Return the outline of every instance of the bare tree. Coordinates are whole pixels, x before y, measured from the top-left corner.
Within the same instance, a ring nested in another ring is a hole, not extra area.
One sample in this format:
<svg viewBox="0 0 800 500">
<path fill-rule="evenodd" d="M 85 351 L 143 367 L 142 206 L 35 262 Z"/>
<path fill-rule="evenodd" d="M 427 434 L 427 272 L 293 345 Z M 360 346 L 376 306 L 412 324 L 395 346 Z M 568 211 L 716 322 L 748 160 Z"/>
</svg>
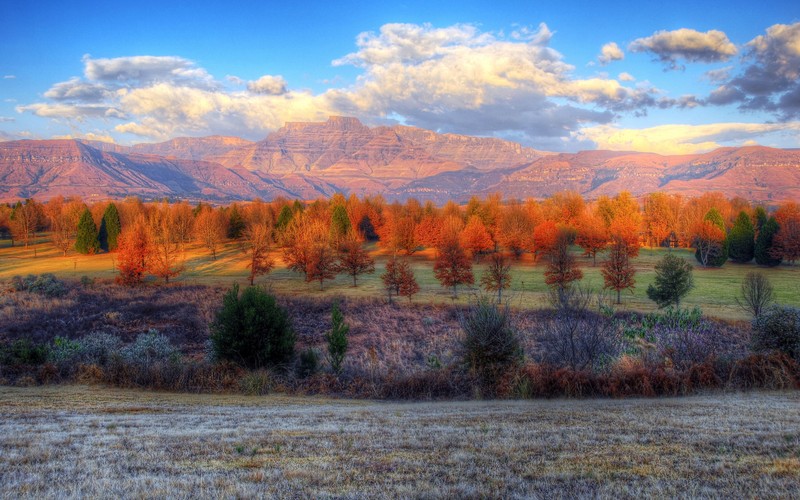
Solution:
<svg viewBox="0 0 800 500">
<path fill-rule="evenodd" d="M 249 264 L 250 272 L 248 278 L 251 286 L 254 285 L 254 281 L 257 276 L 268 274 L 274 267 L 274 260 L 270 257 L 269 252 L 272 241 L 272 232 L 270 227 L 262 223 L 250 224 L 244 232 L 244 239 L 245 247 L 250 258 Z"/>
<path fill-rule="evenodd" d="M 736 299 L 738 305 L 744 310 L 750 313 L 754 318 L 759 317 L 764 310 L 773 300 L 773 287 L 769 280 L 763 274 L 756 272 L 749 272 L 745 277 L 741 285 L 740 294 Z"/>
</svg>

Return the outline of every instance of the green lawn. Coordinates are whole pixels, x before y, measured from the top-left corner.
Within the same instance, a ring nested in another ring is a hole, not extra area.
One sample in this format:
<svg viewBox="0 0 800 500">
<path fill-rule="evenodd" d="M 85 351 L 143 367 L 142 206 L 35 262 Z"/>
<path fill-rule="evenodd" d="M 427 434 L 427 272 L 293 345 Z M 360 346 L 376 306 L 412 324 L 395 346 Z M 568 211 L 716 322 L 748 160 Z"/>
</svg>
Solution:
<svg viewBox="0 0 800 500">
<path fill-rule="evenodd" d="M 695 266 L 695 287 L 686 298 L 685 306 L 699 306 L 709 315 L 731 319 L 746 319 L 746 314 L 738 308 L 735 301 L 742 279 L 747 272 L 756 270 L 768 276 L 775 288 L 777 302 L 800 306 L 798 287 L 800 283 L 800 267 L 784 265 L 774 268 L 762 268 L 752 264 L 741 265 L 728 262 L 721 269 L 703 269 L 697 265 L 691 250 L 672 250 Z M 114 279 L 114 253 L 91 256 L 78 255 L 72 252 L 65 258 L 42 237 L 32 246 L 27 249 L 17 246 L 11 248 L 8 240 L 0 241 L 0 280 L 7 280 L 16 275 L 51 273 L 67 278 L 86 276 L 108 279 Z M 359 277 L 359 286 L 353 289 L 351 279 L 343 274 L 325 284 L 325 289 L 320 292 L 318 283 L 304 283 L 302 276 L 285 269 L 280 259 L 279 251 L 275 253 L 277 268 L 266 277 L 259 277 L 258 282 L 267 284 L 276 292 L 284 294 L 308 294 L 322 296 L 340 295 L 370 297 L 384 296 L 384 292 L 380 278 L 387 258 L 373 243 L 370 249 L 376 258 L 376 273 Z M 203 249 L 192 245 L 187 248 L 185 270 L 177 281 L 227 285 L 236 282 L 244 284 L 248 273 L 245 257 L 236 244 L 227 244 L 214 262 Z M 547 304 L 547 288 L 543 279 L 544 264 L 534 265 L 529 255 L 512 266 L 513 282 L 508 296 L 515 307 L 541 307 Z M 632 292 L 624 292 L 621 310 L 649 311 L 654 309 L 654 305 L 646 296 L 645 291 L 654 278 L 654 266 L 668 249 L 643 249 L 634 262 L 637 268 L 636 287 Z M 415 302 L 448 302 L 452 300 L 451 291 L 442 288 L 433 275 L 433 252 L 423 251 L 409 257 L 422 291 L 413 298 Z M 603 280 L 600 271 L 601 255 L 597 267 L 592 267 L 590 259 L 581 257 L 580 261 L 584 274 L 583 284 L 596 289 L 602 288 Z M 457 300 L 463 302 L 469 299 L 470 292 L 464 289 Z M 483 271 L 484 265 L 475 265 L 476 282 Z"/>
</svg>

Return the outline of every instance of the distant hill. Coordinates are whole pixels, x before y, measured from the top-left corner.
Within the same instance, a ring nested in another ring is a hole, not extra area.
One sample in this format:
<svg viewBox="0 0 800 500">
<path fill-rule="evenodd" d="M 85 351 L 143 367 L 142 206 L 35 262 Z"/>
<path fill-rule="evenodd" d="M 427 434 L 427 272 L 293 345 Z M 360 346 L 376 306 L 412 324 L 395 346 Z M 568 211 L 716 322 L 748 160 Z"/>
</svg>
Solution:
<svg viewBox="0 0 800 500">
<path fill-rule="evenodd" d="M 724 148 L 704 154 L 673 156 L 632 152 L 593 151 L 565 154 L 543 152 L 500 139 L 444 134 L 407 126 L 367 127 L 355 118 L 333 117 L 321 123 L 289 123 L 258 143 L 234 137 L 177 138 L 161 143 L 124 146 L 94 141 L 60 140 L 0 142 L 0 201 L 29 197 L 45 199 L 58 195 L 77 195 L 90 199 L 118 198 L 131 195 L 147 198 L 165 197 L 198 200 L 224 201 L 282 196 L 311 199 L 336 193 L 382 194 L 388 199 L 449 200 L 464 201 L 474 194 L 481 195 L 498 192 L 507 197 L 543 197 L 559 191 L 574 190 L 590 198 L 626 190 L 638 195 L 660 190 L 691 195 L 715 190 L 757 201 L 800 199 L 800 151 L 760 147 Z"/>
</svg>

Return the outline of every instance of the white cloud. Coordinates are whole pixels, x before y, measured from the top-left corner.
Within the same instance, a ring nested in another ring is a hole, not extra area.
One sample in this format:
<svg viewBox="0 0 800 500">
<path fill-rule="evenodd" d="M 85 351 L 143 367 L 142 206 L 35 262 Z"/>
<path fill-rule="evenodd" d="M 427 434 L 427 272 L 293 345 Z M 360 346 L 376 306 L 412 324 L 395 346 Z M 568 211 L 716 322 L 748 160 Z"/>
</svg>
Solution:
<svg viewBox="0 0 800 500">
<path fill-rule="evenodd" d="M 683 69 L 678 63 L 679 59 L 691 62 L 702 62 L 707 63 L 725 61 L 737 53 L 736 46 L 730 41 L 725 33 L 717 30 L 701 32 L 692 29 L 682 28 L 674 31 L 658 31 L 651 36 L 637 39 L 630 44 L 629 49 L 635 52 L 648 52 L 654 54 L 658 60 L 669 65 L 670 69 Z"/>
<path fill-rule="evenodd" d="M 0 123 L 10 123 L 15 121 L 15 118 L 12 117 L 0 116 Z"/>
<path fill-rule="evenodd" d="M 629 73 L 625 72 L 623 72 L 618 75 L 618 79 L 621 81 L 627 82 L 631 82 L 636 80 L 636 78 Z"/>
<path fill-rule="evenodd" d="M 258 79 L 247 83 L 247 88 L 250 92 L 255 94 L 280 95 L 287 92 L 287 83 L 282 76 L 264 75 Z"/>
<path fill-rule="evenodd" d="M 16 77 L 16 75 L 5 75 L 4 74 L 3 79 L 15 79 Z"/>
<path fill-rule="evenodd" d="M 800 122 L 792 122 L 777 124 L 755 123 L 721 123 L 701 125 L 685 125 L 681 124 L 665 125 L 640 129 L 627 129 L 609 125 L 603 125 L 583 128 L 575 134 L 577 139 L 593 141 L 598 148 L 619 151 L 634 151 L 653 152 L 663 154 L 688 154 L 706 152 L 721 147 L 723 142 L 743 145 L 755 137 L 778 133 L 797 134 L 800 130 Z"/>
<path fill-rule="evenodd" d="M 601 48 L 601 52 L 598 58 L 601 64 L 605 65 L 613 61 L 622 60 L 624 59 L 624 53 L 615 42 L 611 42 L 606 44 Z"/>
<path fill-rule="evenodd" d="M 361 73 L 351 85 L 334 87 L 320 93 L 290 89 L 283 77 L 269 74 L 248 83 L 233 75 L 217 80 L 192 61 L 176 56 L 137 56 L 103 59 L 84 56 L 84 76 L 55 84 L 45 93 L 46 101 L 16 107 L 17 111 L 68 122 L 92 121 L 105 123 L 109 130 L 161 140 L 178 135 L 233 134 L 256 139 L 290 121 L 325 120 L 329 114 L 351 115 L 373 123 L 399 118 L 405 123 L 448 132 L 511 136 L 538 147 L 546 143 L 569 148 L 573 132 L 585 125 L 610 123 L 618 112 L 644 113 L 648 107 L 678 105 L 678 101 L 664 98 L 658 90 L 646 84 L 628 87 L 622 74 L 618 80 L 603 75 L 586 79 L 574 77 L 574 67 L 564 61 L 563 55 L 549 46 L 554 33 L 543 23 L 535 29 L 519 28 L 509 36 L 483 32 L 471 24 L 437 28 L 428 25 L 386 24 L 376 33 L 362 33 L 356 38 L 357 50 L 332 62 L 336 65 L 354 65 Z"/>
</svg>

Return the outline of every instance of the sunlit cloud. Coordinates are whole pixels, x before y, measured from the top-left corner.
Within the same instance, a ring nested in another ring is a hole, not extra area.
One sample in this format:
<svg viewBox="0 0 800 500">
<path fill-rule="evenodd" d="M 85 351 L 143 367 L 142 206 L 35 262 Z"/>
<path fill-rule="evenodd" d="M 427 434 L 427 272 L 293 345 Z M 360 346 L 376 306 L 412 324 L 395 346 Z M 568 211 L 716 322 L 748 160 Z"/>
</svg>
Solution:
<svg viewBox="0 0 800 500">
<path fill-rule="evenodd" d="M 792 122 L 777 124 L 749 123 L 723 123 L 700 125 L 663 125 L 649 128 L 635 129 L 620 128 L 613 125 L 602 125 L 583 128 L 576 133 L 577 138 L 592 141 L 598 148 L 619 151 L 644 151 L 665 154 L 690 154 L 706 152 L 721 147 L 725 142 L 729 145 L 740 145 L 751 144 L 754 137 L 779 133 L 796 135 L 800 130 L 800 122 Z"/>
<path fill-rule="evenodd" d="M 279 95 L 283 94 L 287 92 L 287 83 L 283 77 L 281 76 L 264 75 L 258 79 L 247 83 L 247 89 L 254 94 Z"/>
<path fill-rule="evenodd" d="M 601 48 L 601 52 L 598 58 L 601 64 L 605 65 L 613 61 L 624 60 L 624 53 L 615 42 L 611 42 L 606 44 Z"/>
<path fill-rule="evenodd" d="M 710 63 L 728 60 L 737 53 L 737 48 L 728 38 L 726 34 L 717 30 L 711 30 L 707 32 L 700 32 L 692 29 L 682 28 L 674 31 L 658 31 L 651 36 L 637 39 L 630 44 L 629 49 L 634 52 L 645 52 L 653 54 L 657 60 L 665 64 L 671 69 L 684 69 L 679 61 Z"/>
<path fill-rule="evenodd" d="M 627 72 L 623 72 L 618 75 L 618 79 L 621 81 L 627 82 L 631 82 L 636 80 L 636 78 L 629 73 Z"/>
</svg>

